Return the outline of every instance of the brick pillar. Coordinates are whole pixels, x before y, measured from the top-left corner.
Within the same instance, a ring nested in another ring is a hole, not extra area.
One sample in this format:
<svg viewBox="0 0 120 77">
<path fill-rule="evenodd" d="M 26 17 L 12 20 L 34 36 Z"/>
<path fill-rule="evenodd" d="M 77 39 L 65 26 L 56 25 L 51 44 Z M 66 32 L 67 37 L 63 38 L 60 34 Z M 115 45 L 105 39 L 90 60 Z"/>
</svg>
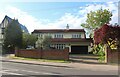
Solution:
<svg viewBox="0 0 120 77">
<path fill-rule="evenodd" d="M 66 47 L 64 51 L 65 53 L 65 60 L 69 60 L 69 47 Z"/>
<path fill-rule="evenodd" d="M 117 55 L 119 55 L 119 51 L 117 50 L 112 50 L 108 48 L 107 49 L 107 63 L 118 63 L 119 58 L 118 60 L 119 56 Z"/>
</svg>

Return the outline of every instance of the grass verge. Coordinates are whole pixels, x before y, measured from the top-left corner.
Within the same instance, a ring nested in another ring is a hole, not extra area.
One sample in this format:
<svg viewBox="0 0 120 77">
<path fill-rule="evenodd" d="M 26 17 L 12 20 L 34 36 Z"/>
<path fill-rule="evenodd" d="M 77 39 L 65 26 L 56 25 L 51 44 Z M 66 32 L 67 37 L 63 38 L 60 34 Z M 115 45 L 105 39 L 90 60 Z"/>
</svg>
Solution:
<svg viewBox="0 0 120 77">
<path fill-rule="evenodd" d="M 7 57 L 11 59 L 24 60 L 34 61 L 47 62 L 51 62 L 64 63 L 70 63 L 72 61 L 60 60 L 53 60 L 45 59 L 41 59 L 29 58 L 17 57 L 13 55 L 11 55 Z"/>
</svg>

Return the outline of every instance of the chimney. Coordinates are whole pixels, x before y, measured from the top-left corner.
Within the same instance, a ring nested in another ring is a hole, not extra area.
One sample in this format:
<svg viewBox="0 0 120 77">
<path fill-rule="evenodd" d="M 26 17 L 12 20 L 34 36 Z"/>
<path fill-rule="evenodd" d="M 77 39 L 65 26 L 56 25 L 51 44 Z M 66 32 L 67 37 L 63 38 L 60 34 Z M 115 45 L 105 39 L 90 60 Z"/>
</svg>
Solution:
<svg viewBox="0 0 120 77">
<path fill-rule="evenodd" d="M 66 29 L 69 30 L 69 25 L 67 23 Z"/>
</svg>

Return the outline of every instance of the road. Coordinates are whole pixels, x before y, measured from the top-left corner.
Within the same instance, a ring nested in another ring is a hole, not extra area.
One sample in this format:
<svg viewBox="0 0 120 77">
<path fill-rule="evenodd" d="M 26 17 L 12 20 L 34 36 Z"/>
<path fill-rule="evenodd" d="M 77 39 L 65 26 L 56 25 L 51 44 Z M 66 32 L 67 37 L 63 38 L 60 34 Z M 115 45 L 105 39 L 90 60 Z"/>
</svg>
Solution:
<svg viewBox="0 0 120 77">
<path fill-rule="evenodd" d="M 2 71 L 1 71 L 3 75 L 18 75 L 20 76 L 25 75 L 29 77 L 31 76 L 29 75 L 118 75 L 117 70 L 111 70 L 107 71 L 105 70 L 106 71 L 100 70 L 85 69 L 78 69 L 70 67 L 59 67 L 55 66 L 43 65 L 30 64 L 20 63 L 10 62 L 4 61 L 6 62 L 2 62 Z"/>
</svg>

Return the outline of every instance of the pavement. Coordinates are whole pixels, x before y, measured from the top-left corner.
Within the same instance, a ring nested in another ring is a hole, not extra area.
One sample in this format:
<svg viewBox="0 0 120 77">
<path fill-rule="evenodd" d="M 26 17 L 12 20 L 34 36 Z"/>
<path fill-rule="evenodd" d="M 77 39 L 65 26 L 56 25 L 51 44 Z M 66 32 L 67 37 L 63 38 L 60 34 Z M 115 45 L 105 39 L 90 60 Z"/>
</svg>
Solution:
<svg viewBox="0 0 120 77">
<path fill-rule="evenodd" d="M 21 63 L 28 64 L 43 65 L 50 66 L 63 67 L 70 68 L 81 69 L 85 69 L 98 70 L 105 71 L 116 70 L 114 71 L 118 72 L 118 65 L 110 65 L 102 63 L 97 62 L 99 61 L 93 60 L 80 59 L 78 63 L 78 61 L 73 61 L 69 63 L 70 62 L 66 63 L 53 62 L 49 62 L 37 61 L 25 60 L 15 59 L 9 58 L 8 55 L 6 56 L 2 56 L 2 61 L 4 62 L 8 62 Z"/>
</svg>

